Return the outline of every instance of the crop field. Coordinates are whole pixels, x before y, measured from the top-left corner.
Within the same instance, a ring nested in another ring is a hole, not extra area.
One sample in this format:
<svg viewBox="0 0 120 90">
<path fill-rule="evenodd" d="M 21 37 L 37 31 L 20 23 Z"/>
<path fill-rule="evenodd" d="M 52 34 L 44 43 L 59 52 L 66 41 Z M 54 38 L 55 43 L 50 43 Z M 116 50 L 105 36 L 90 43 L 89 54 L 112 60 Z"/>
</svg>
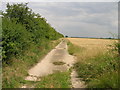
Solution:
<svg viewBox="0 0 120 90">
<path fill-rule="evenodd" d="M 113 43 L 118 41 L 116 40 L 102 39 L 94 39 L 80 38 L 68 38 L 68 41 L 69 39 L 72 43 L 82 47 L 86 47 L 88 49 L 94 49 L 92 48 L 100 49 L 104 49 L 108 48 L 108 46 L 113 44 Z"/>
<path fill-rule="evenodd" d="M 104 53 L 110 49 L 110 48 L 114 48 L 111 46 L 118 41 L 117 40 L 103 39 L 96 39 L 82 38 L 67 38 L 70 42 L 78 46 L 79 46 L 84 49 L 82 53 L 81 51 L 81 55 L 78 56 L 83 59 L 95 56 L 98 54 Z"/>
<path fill-rule="evenodd" d="M 77 61 L 74 67 L 76 70 L 79 76 L 86 84 L 88 88 L 117 88 L 119 86 L 118 83 L 118 61 L 119 59 L 117 50 L 115 48 L 115 43 L 116 45 L 118 41 L 117 40 L 103 39 L 96 39 L 78 38 L 66 38 L 69 40 L 68 45 L 68 52 L 76 57 L 76 61 Z"/>
</svg>

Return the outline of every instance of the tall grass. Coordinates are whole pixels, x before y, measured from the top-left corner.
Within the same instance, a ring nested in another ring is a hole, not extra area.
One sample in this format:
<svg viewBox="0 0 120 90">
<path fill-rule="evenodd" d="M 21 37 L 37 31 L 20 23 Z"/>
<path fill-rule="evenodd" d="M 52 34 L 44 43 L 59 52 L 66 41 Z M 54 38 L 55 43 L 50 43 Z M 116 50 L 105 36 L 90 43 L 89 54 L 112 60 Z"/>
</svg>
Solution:
<svg viewBox="0 0 120 90">
<path fill-rule="evenodd" d="M 68 49 L 69 54 L 76 56 L 77 55 L 85 49 L 85 48 L 78 46 L 73 44 L 68 41 L 67 40 L 67 44 L 69 48 Z"/>
<path fill-rule="evenodd" d="M 71 85 L 70 80 L 70 72 L 69 71 L 67 72 L 57 72 L 53 74 L 51 74 L 47 76 L 42 77 L 41 76 L 40 81 L 35 81 L 37 82 L 31 81 L 25 81 L 24 84 L 27 85 L 25 86 L 30 88 L 31 86 L 35 88 L 70 88 L 70 83 Z"/>
<path fill-rule="evenodd" d="M 79 77 L 83 79 L 88 85 L 88 87 L 95 88 L 117 88 L 118 86 L 118 59 L 119 61 L 118 57 L 115 57 L 111 54 L 106 54 L 104 55 L 99 55 L 93 58 L 87 59 L 86 62 L 79 62 L 75 64 L 75 67 L 79 75 Z"/>
<path fill-rule="evenodd" d="M 119 67 L 118 62 L 120 58 L 118 55 L 118 51 L 117 51 L 119 47 L 118 43 L 117 42 L 117 46 L 116 48 L 115 46 L 116 50 L 110 50 L 104 53 L 100 52 L 102 53 L 96 54 L 96 55 L 92 57 L 92 56 L 88 58 L 81 59 L 80 56 L 81 52 L 74 51 L 75 54 L 76 52 L 76 56 L 78 60 L 78 61 L 74 66 L 74 67 L 78 73 L 79 77 L 83 79 L 82 80 L 86 83 L 88 88 L 117 88 L 119 87 L 118 80 L 118 69 Z M 70 47 L 68 48 L 72 50 L 73 46 L 75 48 L 75 46 L 74 45 L 70 45 L 72 46 L 68 46 Z M 85 48 L 83 52 L 87 51 L 85 50 Z M 77 47 L 76 47 L 77 50 L 79 48 Z M 69 49 L 68 51 L 70 51 Z"/>
<path fill-rule="evenodd" d="M 70 73 L 68 72 L 57 72 L 54 74 L 52 74 L 46 77 L 43 77 L 41 81 L 40 81 L 38 85 L 35 86 L 38 88 L 70 88 Z"/>
</svg>

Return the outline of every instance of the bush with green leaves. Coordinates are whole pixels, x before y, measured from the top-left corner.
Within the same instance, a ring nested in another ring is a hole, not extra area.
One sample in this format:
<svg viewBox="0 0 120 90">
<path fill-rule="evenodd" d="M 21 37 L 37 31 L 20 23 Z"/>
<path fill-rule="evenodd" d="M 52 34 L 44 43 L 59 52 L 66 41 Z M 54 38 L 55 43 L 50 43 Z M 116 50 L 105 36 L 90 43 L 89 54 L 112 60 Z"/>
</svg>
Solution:
<svg viewBox="0 0 120 90">
<path fill-rule="evenodd" d="M 36 44 L 36 46 L 41 47 L 39 46 L 46 47 L 48 43 L 49 42 L 52 40 L 55 40 L 60 38 L 64 36 L 63 35 L 59 33 L 52 27 L 47 23 L 45 18 L 42 18 L 39 14 L 35 14 L 27 5 L 27 2 L 26 4 L 20 3 L 22 4 L 14 4 L 10 5 L 8 2 L 7 6 L 6 13 L 3 13 L 2 22 L 2 31 L 3 29 L 2 38 L 3 51 L 2 52 L 3 56 L 3 60 L 6 61 L 10 59 L 11 57 L 15 56 L 19 56 L 19 55 L 24 53 L 25 50 L 30 48 L 31 44 Z"/>
<path fill-rule="evenodd" d="M 28 45 L 29 47 L 30 41 L 30 35 L 31 35 L 30 33 L 26 31 L 25 27 L 24 27 L 20 24 L 16 24 L 16 23 L 15 21 L 11 21 L 11 20 L 7 18 L 3 18 L 2 28 L 3 30 L 2 36 L 3 34 L 2 38 L 3 52 L 3 58 L 7 58 L 6 59 L 10 57 L 12 56 L 10 55 L 17 55 L 23 51 L 23 50 L 27 49 Z"/>
</svg>

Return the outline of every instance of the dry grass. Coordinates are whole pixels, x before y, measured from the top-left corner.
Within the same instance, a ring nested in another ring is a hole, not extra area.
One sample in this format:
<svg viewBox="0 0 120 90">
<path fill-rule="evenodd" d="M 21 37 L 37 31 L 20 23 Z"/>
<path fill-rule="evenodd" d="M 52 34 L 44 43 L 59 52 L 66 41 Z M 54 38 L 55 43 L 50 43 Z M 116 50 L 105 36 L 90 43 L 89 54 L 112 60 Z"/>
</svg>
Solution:
<svg viewBox="0 0 120 90">
<path fill-rule="evenodd" d="M 102 39 L 95 39 L 81 38 L 67 38 L 70 42 L 78 46 L 85 48 L 83 52 L 82 50 L 81 54 L 80 52 L 78 58 L 81 60 L 85 60 L 85 59 L 93 57 L 99 54 L 102 54 L 105 53 L 108 49 L 109 51 L 108 47 L 109 49 L 111 45 L 114 45 L 112 44 L 118 41 L 116 40 Z"/>
<path fill-rule="evenodd" d="M 82 78 L 82 80 L 86 82 L 87 88 L 115 88 L 119 87 L 118 82 L 118 60 L 120 60 L 118 56 L 118 54 L 117 50 L 115 46 L 116 43 L 114 42 L 118 42 L 117 40 L 101 39 L 94 39 L 76 38 L 66 38 L 73 44 L 69 44 L 68 47 L 68 52 L 74 51 L 72 55 L 75 55 L 77 57 L 77 61 L 74 65 L 74 67 L 76 70 L 80 78 Z M 82 50 L 83 51 L 77 51 L 80 47 Z"/>
</svg>

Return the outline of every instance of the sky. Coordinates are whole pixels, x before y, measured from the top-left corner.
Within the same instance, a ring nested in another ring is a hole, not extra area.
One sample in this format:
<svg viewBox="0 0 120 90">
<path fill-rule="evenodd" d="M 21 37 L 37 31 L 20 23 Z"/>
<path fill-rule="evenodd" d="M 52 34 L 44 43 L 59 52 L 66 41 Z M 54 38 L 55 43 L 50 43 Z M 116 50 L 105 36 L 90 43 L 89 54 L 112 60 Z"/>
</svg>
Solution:
<svg viewBox="0 0 120 90">
<path fill-rule="evenodd" d="M 114 35 L 117 36 L 118 32 L 118 3 L 116 2 L 41 2 L 35 1 L 37 2 L 29 2 L 28 6 L 34 11 L 32 12 L 39 13 L 43 18 L 44 16 L 47 20 L 47 22 L 59 32 L 66 36 L 66 35 L 70 37 L 90 37 L 105 38 L 114 37 Z M 2 5 L 2 10 L 5 10 L 5 3 L 7 2 L 3 2 Z"/>
</svg>

